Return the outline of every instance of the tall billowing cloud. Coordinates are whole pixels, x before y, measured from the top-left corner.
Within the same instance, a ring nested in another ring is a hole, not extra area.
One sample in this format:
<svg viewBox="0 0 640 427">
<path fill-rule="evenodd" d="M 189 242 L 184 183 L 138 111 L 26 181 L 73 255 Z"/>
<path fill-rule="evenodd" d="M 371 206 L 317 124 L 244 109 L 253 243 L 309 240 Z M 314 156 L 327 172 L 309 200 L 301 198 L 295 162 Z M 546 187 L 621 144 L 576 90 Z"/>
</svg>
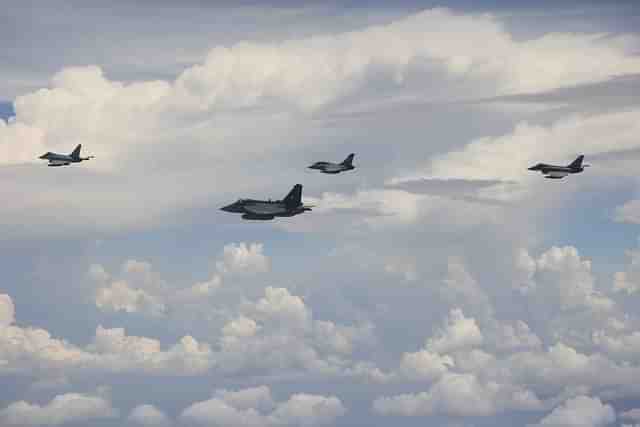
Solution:
<svg viewBox="0 0 640 427">
<path fill-rule="evenodd" d="M 495 80 L 499 90 L 521 92 L 546 90 L 561 86 L 602 80 L 621 72 L 632 73 L 640 70 L 640 60 L 632 55 L 632 43 L 626 38 L 603 39 L 601 35 L 551 34 L 537 39 L 521 42 L 515 41 L 498 20 L 488 15 L 459 15 L 445 9 L 431 9 L 389 24 L 334 36 L 321 36 L 299 41 L 289 41 L 276 45 L 241 43 L 230 48 L 216 48 L 211 51 L 204 64 L 185 71 L 176 81 L 176 88 L 181 97 L 204 106 L 220 104 L 251 105 L 262 99 L 277 98 L 306 107 L 323 105 L 361 85 L 369 73 L 379 68 L 386 69 L 397 82 L 401 82 L 404 74 L 413 66 L 427 60 L 455 76 L 468 76 Z"/>
<path fill-rule="evenodd" d="M 640 72 L 640 60 L 632 53 L 637 41 L 629 37 L 604 37 L 600 34 L 549 34 L 534 40 L 517 41 L 509 34 L 499 20 L 489 15 L 462 15 L 443 9 L 432 9 L 412 15 L 389 24 L 337 35 L 317 36 L 308 39 L 287 41 L 277 44 L 244 43 L 212 49 L 204 63 L 186 70 L 173 81 L 155 81 L 126 83 L 108 80 L 96 66 L 70 68 L 62 71 L 52 79 L 52 87 L 17 98 L 15 102 L 17 121 L 5 127 L 4 132 L 14 132 L 20 125 L 39 135 L 27 147 L 33 151 L 43 140 L 47 147 L 60 148 L 71 141 L 90 140 L 95 151 L 106 161 L 132 144 L 153 140 L 168 123 L 160 117 L 168 113 L 187 114 L 248 106 L 273 100 L 304 108 L 320 107 L 353 92 L 382 70 L 389 80 L 400 83 L 404 75 L 414 70 L 439 70 L 456 78 L 488 80 L 498 93 L 541 91 L 563 86 L 598 81 L 617 75 Z M 24 161 L 22 157 L 7 154 L 0 159 L 3 164 Z M 3 145 L 13 150 L 17 140 L 11 137 Z"/>
<path fill-rule="evenodd" d="M 65 230 L 143 227 L 167 219 L 164 215 L 207 204 L 220 189 L 199 185 L 203 182 L 226 182 L 228 191 L 263 182 L 229 163 L 249 153 L 266 152 L 278 147 L 311 143 L 289 139 L 295 124 L 285 112 L 324 108 L 381 83 L 389 88 L 435 80 L 477 88 L 470 95 L 490 96 L 514 92 L 547 90 L 570 84 L 597 82 L 614 76 L 640 72 L 640 59 L 633 53 L 638 40 L 631 36 L 606 36 L 602 34 L 554 33 L 528 40 L 517 40 L 497 17 L 484 14 L 462 14 L 439 8 L 416 13 L 384 25 L 373 26 L 350 32 L 271 43 L 244 42 L 212 48 L 204 63 L 186 69 L 173 80 L 125 82 L 110 80 L 98 66 L 65 68 L 52 78 L 51 87 L 18 97 L 15 101 L 16 119 L 0 125 L 0 165 L 16 165 L 35 160 L 44 151 L 67 152 L 80 142 L 97 160 L 85 165 L 72 182 L 77 196 L 60 202 L 54 195 L 58 189 L 44 172 L 18 176 L 20 190 L 0 189 L 0 197 L 17 201 L 2 212 L 4 225 L 19 224 L 26 220 L 42 227 L 8 228 L 15 233 L 61 233 Z M 495 157 L 447 154 L 443 160 L 434 160 L 431 175 L 479 179 L 492 170 L 492 179 L 509 177 L 534 155 L 513 153 L 484 141 L 478 151 L 492 153 Z M 534 125 L 520 125 L 514 136 L 536 144 L 543 137 L 578 140 L 583 133 L 599 137 L 593 126 L 581 133 L 572 131 L 572 122 L 548 133 Z M 124 300 L 145 299 L 145 295 L 130 295 L 121 287 L 105 298 Z M 37 212 L 54 212 L 59 220 L 55 228 Z M 406 219 L 414 218 L 408 197 L 393 197 L 406 204 Z M 238 108 L 247 108 L 251 118 L 233 114 Z M 613 127 L 625 119 L 607 117 Z M 556 149 L 559 157 L 573 151 Z M 132 310 L 130 303 L 120 302 L 122 308 Z M 396 192 L 387 191 L 383 196 L 390 199 Z M 252 121 L 252 126 L 243 125 L 245 117 Z M 114 175 L 126 170 L 129 176 Z M 376 191 L 364 193 L 377 198 Z M 500 167 L 486 167 L 497 161 Z M 381 213 L 394 210 L 385 206 Z M 125 185 L 130 191 L 119 191 Z"/>
</svg>

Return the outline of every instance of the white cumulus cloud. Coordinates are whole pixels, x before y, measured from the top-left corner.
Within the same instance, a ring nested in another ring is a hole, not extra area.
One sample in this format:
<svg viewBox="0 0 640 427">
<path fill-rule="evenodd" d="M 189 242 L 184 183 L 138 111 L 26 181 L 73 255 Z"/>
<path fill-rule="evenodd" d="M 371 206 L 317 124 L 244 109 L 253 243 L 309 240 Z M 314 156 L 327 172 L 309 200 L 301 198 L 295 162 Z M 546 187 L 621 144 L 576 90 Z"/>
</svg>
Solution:
<svg viewBox="0 0 640 427">
<path fill-rule="evenodd" d="M 562 405 L 556 408 L 548 415 L 541 420 L 539 425 L 543 426 L 566 427 L 592 427 L 605 426 L 610 424 L 616 420 L 615 412 L 611 406 L 605 404 L 599 399 L 586 396 L 579 396 L 569 400 Z"/>
<path fill-rule="evenodd" d="M 110 402 L 101 397 L 72 393 L 59 395 L 45 405 L 34 404 L 22 401 L 12 403 L 6 408 L 0 411 L 0 419 L 6 426 L 55 426 L 73 422 L 86 422 L 94 420 L 113 418 L 118 416 L 119 412 L 111 406 Z"/>
<path fill-rule="evenodd" d="M 213 399 L 195 403 L 187 408 L 182 412 L 181 419 L 188 423 L 198 425 L 232 425 L 258 427 L 281 426 L 314 426 L 329 425 L 347 412 L 338 397 L 306 394 L 294 394 L 286 401 L 277 403 L 272 400 L 269 388 L 265 386 L 232 392 L 224 390 L 215 391 Z"/>
</svg>

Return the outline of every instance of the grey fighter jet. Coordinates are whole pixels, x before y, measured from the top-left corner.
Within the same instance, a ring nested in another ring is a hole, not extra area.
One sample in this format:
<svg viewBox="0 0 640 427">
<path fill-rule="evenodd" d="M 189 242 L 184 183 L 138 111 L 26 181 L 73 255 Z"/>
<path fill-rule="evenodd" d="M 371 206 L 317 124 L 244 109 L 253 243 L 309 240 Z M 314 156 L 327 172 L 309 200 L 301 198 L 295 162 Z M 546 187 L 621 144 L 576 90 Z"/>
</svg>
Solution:
<svg viewBox="0 0 640 427">
<path fill-rule="evenodd" d="M 54 167 L 59 166 L 64 166 L 68 165 L 72 163 L 77 163 L 94 158 L 94 156 L 80 157 L 81 144 L 79 144 L 72 152 L 71 154 L 60 154 L 48 152 L 38 158 L 48 160 L 48 166 Z"/>
<path fill-rule="evenodd" d="M 314 163 L 314 164 L 308 167 L 311 169 L 315 169 L 319 170 L 323 173 L 330 174 L 337 174 L 341 172 L 355 169 L 352 163 L 353 161 L 354 155 L 352 152 L 342 163 L 335 163 L 327 162 L 323 161 Z"/>
<path fill-rule="evenodd" d="M 580 155 L 573 162 L 566 166 L 560 166 L 547 164 L 543 163 L 539 163 L 534 166 L 528 168 L 528 170 L 535 171 L 539 171 L 546 176 L 544 178 L 555 179 L 559 179 L 563 178 L 569 174 L 580 173 L 584 171 L 584 168 L 590 166 L 582 163 L 585 155 Z"/>
<path fill-rule="evenodd" d="M 303 204 L 301 199 L 302 195 L 302 185 L 296 184 L 283 200 L 271 201 L 271 200 L 266 201 L 250 199 L 241 199 L 220 209 L 226 212 L 237 213 L 241 213 L 244 220 L 271 220 L 277 217 L 291 217 L 312 210 L 311 206 Z"/>
</svg>

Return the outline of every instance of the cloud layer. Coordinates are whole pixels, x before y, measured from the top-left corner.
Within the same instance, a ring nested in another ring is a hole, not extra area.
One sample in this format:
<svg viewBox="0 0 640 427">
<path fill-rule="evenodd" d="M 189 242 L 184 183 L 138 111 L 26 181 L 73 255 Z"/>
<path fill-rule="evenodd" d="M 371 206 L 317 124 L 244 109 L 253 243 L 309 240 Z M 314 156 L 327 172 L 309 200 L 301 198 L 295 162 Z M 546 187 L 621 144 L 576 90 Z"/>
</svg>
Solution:
<svg viewBox="0 0 640 427">
<path fill-rule="evenodd" d="M 286 30 L 287 37 L 269 37 L 269 29 L 253 29 L 264 37 L 211 38 L 208 55 L 154 79 L 124 79 L 129 74 L 79 62 L 54 74 L 48 87 L 15 98 L 16 118 L 0 122 L 0 236 L 0 266 L 3 270 L 0 315 L 0 419 L 2 425 L 198 426 L 445 425 L 519 425 L 598 426 L 637 422 L 640 364 L 638 251 L 634 226 L 638 222 L 637 179 L 639 107 L 632 97 L 640 67 L 638 36 L 607 26 L 605 16 L 579 7 L 562 14 L 543 13 L 531 29 L 532 18 L 519 9 L 486 14 L 439 8 L 410 13 L 395 6 L 369 10 L 314 6 L 270 9 L 309 31 Z M 304 184 L 304 200 L 317 206 L 307 214 L 266 223 L 248 223 L 217 209 L 239 197 L 276 198 L 297 182 Z M 535 162 L 567 163 L 580 153 L 594 166 L 583 174 L 552 182 L 526 169 Z M 97 160 L 62 169 L 33 164 L 43 151 L 68 151 L 78 142 Z M 312 161 L 338 159 L 353 151 L 359 156 L 355 173 L 326 177 L 303 168 Z M 323 28 L 309 17 L 335 9 L 334 26 Z M 201 10 L 201 1 L 175 7 L 176 14 Z M 242 10 L 250 16 L 265 12 L 262 6 Z M 240 25 L 229 14 L 219 18 Z"/>
</svg>

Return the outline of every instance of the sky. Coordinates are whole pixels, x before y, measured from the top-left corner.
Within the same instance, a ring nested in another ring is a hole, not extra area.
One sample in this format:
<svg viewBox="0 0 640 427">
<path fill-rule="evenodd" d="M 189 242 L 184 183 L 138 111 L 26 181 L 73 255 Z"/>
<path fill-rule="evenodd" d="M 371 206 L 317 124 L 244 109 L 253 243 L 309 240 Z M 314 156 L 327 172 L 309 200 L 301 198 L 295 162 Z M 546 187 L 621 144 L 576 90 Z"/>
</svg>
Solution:
<svg viewBox="0 0 640 427">
<path fill-rule="evenodd" d="M 640 151 L 640 8 L 635 2 L 563 1 L 206 1 L 162 2 L 29 1 L 3 6 L 0 18 L 0 263 L 0 426 L 313 427 L 317 426 L 560 427 L 640 427 L 640 182 L 637 176 Z M 316 205 L 310 213 L 263 222 L 246 221 L 219 208 L 242 197 L 281 199 L 297 182 L 303 185 L 303 202 Z M 583 173 L 551 181 L 526 168 L 540 162 L 568 164 L 582 153 L 590 167 Z M 48 151 L 68 153 L 78 144 L 95 160 L 50 169 L 37 157 Z M 307 169 L 313 161 L 342 161 L 351 152 L 357 169 L 334 176 Z"/>
</svg>

